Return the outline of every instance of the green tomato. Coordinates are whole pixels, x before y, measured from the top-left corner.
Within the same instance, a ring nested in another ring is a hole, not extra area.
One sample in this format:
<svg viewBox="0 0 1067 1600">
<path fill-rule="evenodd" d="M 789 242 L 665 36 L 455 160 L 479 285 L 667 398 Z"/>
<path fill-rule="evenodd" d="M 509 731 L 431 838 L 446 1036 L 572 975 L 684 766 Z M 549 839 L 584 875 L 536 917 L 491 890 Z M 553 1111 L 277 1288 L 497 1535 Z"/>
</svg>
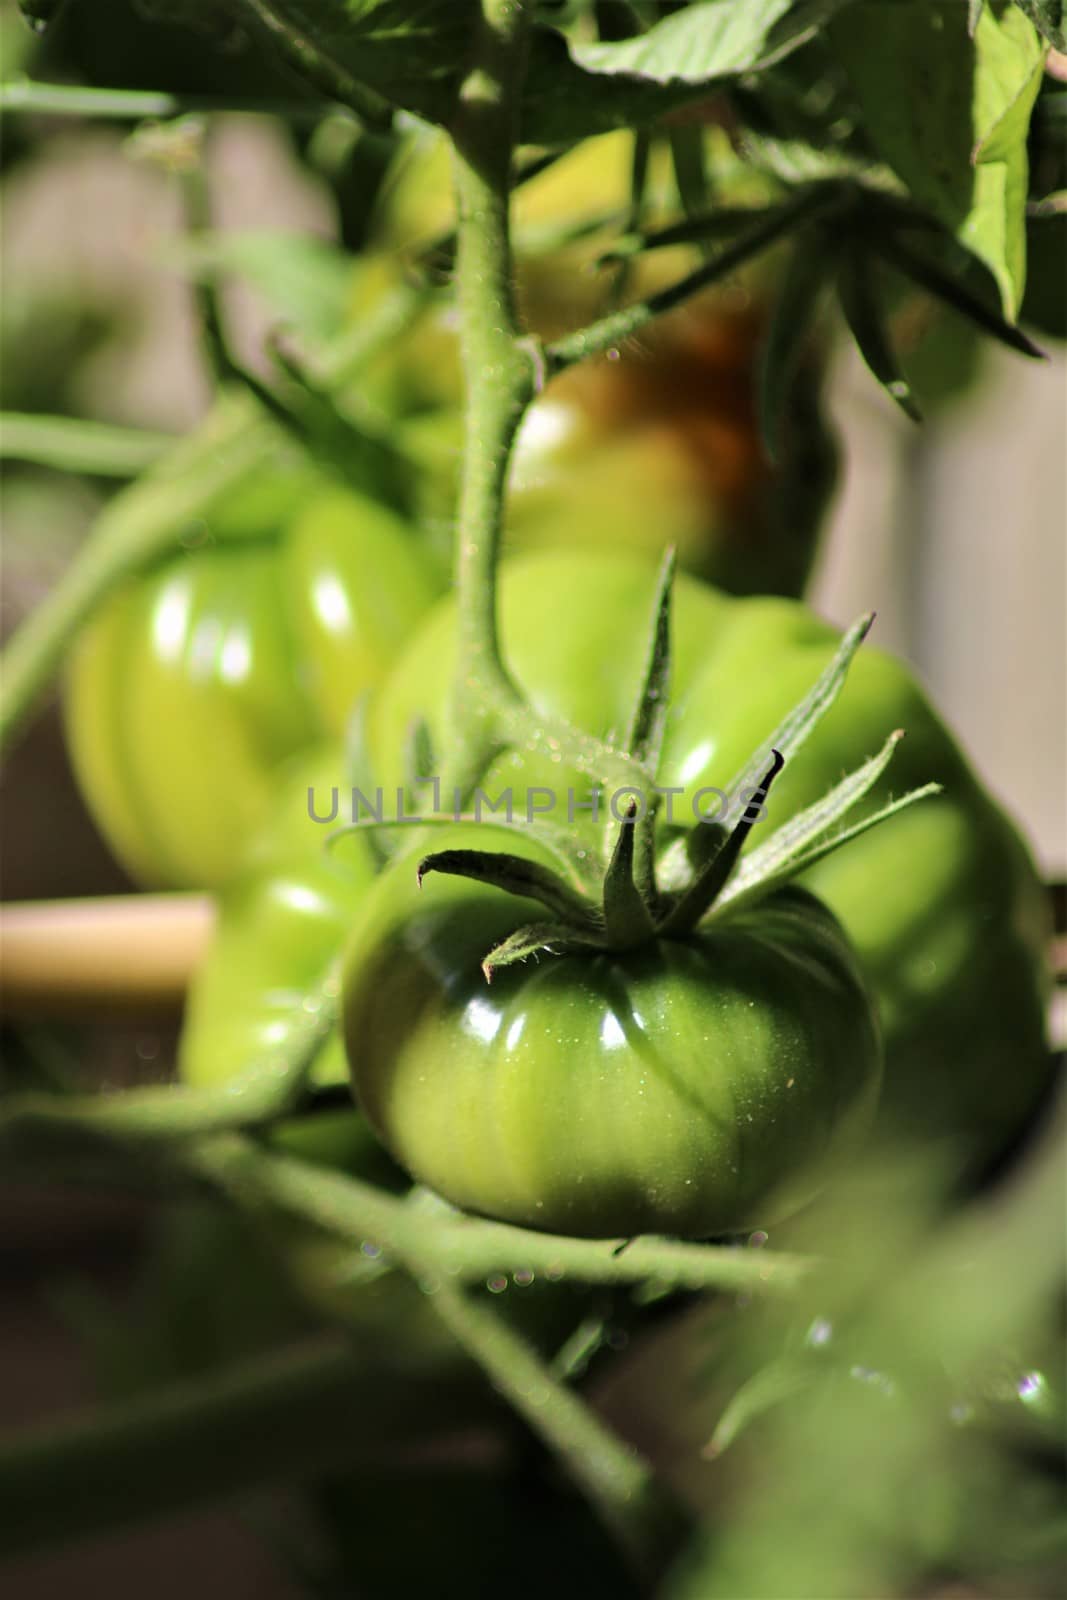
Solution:
<svg viewBox="0 0 1067 1600">
<path fill-rule="evenodd" d="M 341 781 L 342 751 L 328 744 L 290 763 L 276 795 L 270 817 L 248 851 L 243 871 L 219 894 L 215 927 L 210 946 L 188 989 L 177 1063 L 180 1079 L 194 1087 L 217 1088 L 258 1070 L 269 1071 L 307 1019 L 306 1002 L 337 961 L 378 865 L 366 835 L 349 837 L 327 850 L 330 827 L 309 815 L 308 791 L 320 798 Z M 288 1153 L 395 1187 L 400 1177 L 363 1117 L 350 1107 L 325 1107 L 281 1121 L 270 1130 L 271 1141 Z M 321 1045 L 311 1067 L 308 1086 L 313 1090 L 344 1086 L 348 1074 L 339 1030 L 335 1029 Z"/>
<path fill-rule="evenodd" d="M 877 750 L 895 728 L 908 732 L 891 765 L 858 814 L 928 781 L 943 784 L 943 792 L 892 819 L 809 871 L 802 881 L 832 909 L 853 941 L 878 1003 L 886 1050 L 885 1110 L 913 1135 L 959 1141 L 969 1155 L 995 1148 L 1017 1128 L 1047 1080 L 1044 892 L 1018 833 L 982 787 L 910 672 L 896 659 L 866 646 L 858 654 L 840 699 L 777 779 L 766 812 L 778 824 L 812 803 Z M 657 782 L 677 790 L 659 811 L 661 834 L 694 827 L 694 802 L 706 815 L 722 803 L 700 790 L 728 790 L 731 780 L 827 666 L 839 634 L 796 602 L 772 598 L 736 600 L 682 577 L 674 601 L 671 701 Z M 501 632 L 510 669 L 538 709 L 605 738 L 627 724 L 637 694 L 654 583 L 652 567 L 639 560 L 573 551 L 517 558 L 501 574 Z M 385 790 L 404 773 L 406 729 L 425 715 L 436 751 L 445 749 L 445 702 L 454 662 L 455 610 L 445 601 L 420 629 L 372 708 L 367 731 L 372 762 Z M 528 792 L 536 785 L 558 797 L 548 820 L 567 825 L 567 788 L 584 801 L 590 784 L 543 756 L 511 751 L 495 760 L 481 787 L 496 802 L 510 789 L 516 816 L 548 802 Z M 752 830 L 750 844 L 759 844 L 762 823 Z"/>
<path fill-rule="evenodd" d="M 582 543 L 623 550 L 676 548 L 681 566 L 733 592 L 800 594 L 808 578 L 836 473 L 836 447 L 821 407 L 822 359 L 816 338 L 798 367 L 775 462 L 763 447 L 758 417 L 759 370 L 766 325 L 778 296 L 785 257 L 773 255 L 727 289 L 712 289 L 606 355 L 560 375 L 529 410 L 519 436 L 511 474 L 506 536 L 515 550 Z M 596 269 L 599 255 L 614 239 L 631 200 L 633 135 L 623 131 L 584 142 L 514 193 L 513 216 L 517 289 L 525 320 L 540 338 L 550 340 L 613 310 L 614 274 Z M 412 429 L 408 441 L 431 467 L 433 518 L 454 525 L 461 388 L 455 308 L 433 304 L 406 335 L 381 351 L 366 377 L 379 402 Z M 378 233 L 389 251 L 359 263 L 356 300 L 364 314 L 396 288 L 398 254 L 454 226 L 447 140 L 419 139 L 386 197 Z M 638 297 L 679 279 L 699 258 L 689 247 L 647 253 L 631 263 L 626 296 Z M 646 195 L 650 217 L 676 212 L 675 186 L 665 142 L 654 150 Z M 760 198 L 750 170 L 723 174 L 735 201 Z M 591 219 L 607 222 L 590 233 Z"/>
<path fill-rule="evenodd" d="M 507 969 L 487 985 L 480 964 L 490 945 L 543 912 L 470 882 L 429 880 L 419 892 L 412 855 L 393 863 L 372 892 L 346 954 L 343 1028 L 358 1104 L 401 1165 L 456 1205 L 524 1226 L 593 1237 L 620 1237 L 652 1231 L 703 1237 L 774 1222 L 810 1198 L 832 1160 L 851 1147 L 870 1122 L 880 1081 L 881 1055 L 872 1008 L 853 955 L 836 920 L 808 893 L 790 888 L 685 940 L 663 940 L 621 955 L 562 955 Z M 443 847 L 484 842 L 480 828 L 447 835 Z"/>
<path fill-rule="evenodd" d="M 682 567 L 738 595 L 759 592 L 799 596 L 807 581 L 836 476 L 837 451 L 820 406 L 821 374 L 817 360 L 800 367 L 776 463 L 767 458 L 760 435 L 756 401 L 759 356 L 767 305 L 759 298 L 741 309 L 705 301 L 670 318 L 640 345 L 564 373 L 528 410 L 515 445 L 504 537 L 513 550 L 584 544 L 610 550 L 660 551 L 672 545 Z M 437 381 L 455 365 L 455 336 L 438 315 L 421 319 L 409 348 L 403 342 L 389 352 L 389 371 L 397 386 L 387 398 L 403 415 L 398 436 L 421 470 L 415 493 L 422 521 L 449 529 L 453 526 L 462 434 L 457 394 L 420 395 L 416 381 Z M 414 368 L 412 388 L 399 379 L 410 361 Z"/>
<path fill-rule="evenodd" d="M 385 507 L 350 490 L 321 491 L 294 517 L 273 526 L 264 511 L 256 538 L 239 514 L 234 528 L 226 518 L 207 544 L 185 550 L 122 588 L 93 618 L 73 651 L 66 693 L 66 726 L 74 768 L 90 809 L 119 858 L 143 883 L 171 887 L 214 887 L 232 876 L 246 841 L 266 816 L 281 761 L 330 734 L 340 734 L 360 697 L 377 684 L 436 590 L 410 529 Z"/>
<path fill-rule="evenodd" d="M 622 550 L 676 549 L 681 567 L 736 593 L 800 594 L 807 581 L 836 474 L 836 449 L 820 407 L 819 363 L 809 361 L 798 373 L 777 463 L 767 459 L 757 421 L 756 388 L 766 303 L 758 297 L 739 309 L 708 299 L 668 319 L 638 350 L 622 349 L 616 359 L 577 367 L 556 382 L 527 414 L 516 445 L 506 526 L 507 541 L 516 550 L 584 543 Z"/>
<path fill-rule="evenodd" d="M 202 1087 L 224 1085 L 284 1048 L 295 1027 L 305 1020 L 304 1001 L 337 958 L 376 870 L 367 835 L 348 837 L 329 851 L 325 842 L 331 828 L 311 819 L 307 801 L 309 788 L 317 795 L 340 782 L 341 760 L 339 748 L 330 744 L 293 763 L 280 785 L 270 821 L 248 853 L 246 870 L 221 892 L 212 943 L 189 988 L 179 1051 L 178 1070 L 184 1081 Z M 346 1074 L 339 1035 L 335 1033 L 321 1050 L 313 1066 L 312 1083 L 321 1086 L 344 1082 Z"/>
</svg>

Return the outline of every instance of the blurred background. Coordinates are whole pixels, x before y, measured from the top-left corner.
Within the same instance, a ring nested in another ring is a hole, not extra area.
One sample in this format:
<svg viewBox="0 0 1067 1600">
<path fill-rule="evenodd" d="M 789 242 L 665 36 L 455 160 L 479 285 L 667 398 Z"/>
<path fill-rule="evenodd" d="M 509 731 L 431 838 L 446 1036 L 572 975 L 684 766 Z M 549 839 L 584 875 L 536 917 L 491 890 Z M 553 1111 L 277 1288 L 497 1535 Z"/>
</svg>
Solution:
<svg viewBox="0 0 1067 1600">
<path fill-rule="evenodd" d="M 902 305 L 897 327 L 924 364 L 928 419 L 918 430 L 881 394 L 849 341 L 829 332 L 825 406 L 841 462 L 807 594 L 818 611 L 841 625 L 869 607 L 878 611 L 877 642 L 909 659 L 990 786 L 1024 828 L 1049 883 L 1067 878 L 1067 363 L 1062 342 L 1040 333 L 1049 360 L 1029 363 L 950 325 L 927 330 L 921 307 Z M 3 116 L 0 336 L 0 405 L 5 412 L 66 414 L 168 435 L 194 428 L 212 402 L 190 282 L 183 195 L 172 166 L 174 151 L 114 120 L 37 114 Z M 6 1183 L 0 1213 L 0 1430 L 62 1412 L 94 1393 L 96 1372 L 77 1327 L 75 1280 L 90 1276 L 108 1292 L 127 1293 L 150 1228 L 143 1204 L 124 1195 L 53 1193 Z M 269 1500 L 248 1510 L 197 1515 L 25 1564 L 3 1592 L 28 1600 L 100 1595 L 283 1597 L 299 1593 L 263 1537 L 273 1513 Z M 2 76 L 183 88 L 289 94 L 248 52 L 202 51 L 202 41 L 131 3 L 101 28 L 101 9 L 74 3 L 50 32 L 37 39 L 8 0 L 0 0 Z M 358 163 L 337 162 L 326 134 L 314 146 L 270 116 L 219 117 L 205 158 L 218 233 L 282 232 L 335 245 L 359 243 Z M 71 776 L 54 699 L 23 736 L 0 777 L 0 891 L 6 900 L 107 893 L 130 884 L 93 825 Z M 0 625 L 8 636 L 62 573 L 118 479 L 55 470 L 4 448 Z M 39 1034 L 33 1047 L 77 1059 L 78 1070 L 113 1087 L 167 1073 L 178 1019 L 154 1017 Z M 279 320 L 278 297 L 235 272 L 222 292 L 234 350 L 254 374 L 270 375 L 265 346 Z M 961 1598 L 981 1591 L 947 1581 L 922 1593 Z M 1010 1579 L 984 1594 L 1028 1598 Z M 1041 270 L 1055 283 L 1063 251 Z"/>
</svg>

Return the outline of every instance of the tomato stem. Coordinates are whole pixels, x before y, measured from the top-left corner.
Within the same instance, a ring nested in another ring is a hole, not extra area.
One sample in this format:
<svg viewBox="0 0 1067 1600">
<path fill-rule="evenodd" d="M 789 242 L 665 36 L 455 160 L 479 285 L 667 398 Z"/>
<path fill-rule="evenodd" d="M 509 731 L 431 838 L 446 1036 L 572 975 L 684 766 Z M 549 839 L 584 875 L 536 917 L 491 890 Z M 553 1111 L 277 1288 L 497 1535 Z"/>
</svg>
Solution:
<svg viewBox="0 0 1067 1600">
<path fill-rule="evenodd" d="M 462 86 L 451 127 L 457 212 L 456 272 L 466 401 L 456 566 L 459 619 L 458 657 L 451 706 L 447 784 L 469 793 L 502 748 L 545 746 L 583 773 L 624 786 L 640 785 L 643 775 L 629 756 L 566 724 L 542 717 L 529 707 L 508 673 L 498 630 L 497 579 L 508 467 L 519 425 L 545 375 L 539 344 L 520 329 L 514 300 L 509 217 L 517 118 L 525 67 L 529 0 L 485 0 L 470 70 Z"/>
<path fill-rule="evenodd" d="M 686 1535 L 686 1517 L 635 1450 L 618 1438 L 579 1396 L 559 1382 L 521 1336 L 490 1309 L 479 1304 L 447 1282 L 438 1280 L 430 1304 L 461 1346 L 475 1358 L 503 1396 L 553 1452 L 592 1505 L 636 1572 L 648 1581 L 660 1577 Z"/>
<path fill-rule="evenodd" d="M 528 9 L 525 0 L 484 0 L 472 67 L 462 86 L 452 127 L 457 223 L 457 279 L 466 403 L 456 574 L 459 602 L 459 652 L 452 713 L 454 779 L 462 789 L 476 782 L 497 740 L 493 714 L 498 703 L 519 699 L 503 663 L 498 635 L 496 581 L 508 462 L 519 424 L 534 391 L 534 370 L 522 348 L 512 285 L 509 209 L 517 113 L 525 62 Z"/>
</svg>

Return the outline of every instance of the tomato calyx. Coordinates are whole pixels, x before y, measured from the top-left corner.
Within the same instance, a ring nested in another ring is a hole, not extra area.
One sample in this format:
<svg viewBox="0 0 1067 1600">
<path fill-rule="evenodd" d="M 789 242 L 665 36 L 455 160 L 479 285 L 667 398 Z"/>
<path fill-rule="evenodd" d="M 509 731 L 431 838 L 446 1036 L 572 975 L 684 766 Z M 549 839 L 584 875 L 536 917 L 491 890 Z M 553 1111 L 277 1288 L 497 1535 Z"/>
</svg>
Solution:
<svg viewBox="0 0 1067 1600">
<path fill-rule="evenodd" d="M 572 883 L 550 866 L 518 854 L 462 848 L 428 853 L 417 866 L 419 886 L 432 873 L 466 877 L 543 906 L 548 919 L 521 925 L 488 952 L 481 966 L 488 983 L 497 971 L 541 952 L 560 954 L 630 951 L 662 939 L 686 940 L 706 922 L 767 896 L 832 852 L 903 808 L 940 791 L 937 784 L 926 784 L 845 827 L 845 818 L 879 780 L 904 732 L 896 729 L 876 754 L 832 788 L 821 800 L 788 820 L 757 848 L 741 854 L 779 772 L 838 698 L 851 661 L 870 628 L 874 615 L 862 616 L 845 634 L 836 654 L 806 694 L 748 760 L 730 788 L 746 802 L 742 816 L 729 831 L 718 822 L 702 822 L 656 854 L 657 769 L 669 710 L 670 608 L 674 563 L 672 553 L 663 564 L 657 586 L 641 687 L 621 748 L 647 780 L 647 791 L 628 803 L 595 883 Z"/>
</svg>

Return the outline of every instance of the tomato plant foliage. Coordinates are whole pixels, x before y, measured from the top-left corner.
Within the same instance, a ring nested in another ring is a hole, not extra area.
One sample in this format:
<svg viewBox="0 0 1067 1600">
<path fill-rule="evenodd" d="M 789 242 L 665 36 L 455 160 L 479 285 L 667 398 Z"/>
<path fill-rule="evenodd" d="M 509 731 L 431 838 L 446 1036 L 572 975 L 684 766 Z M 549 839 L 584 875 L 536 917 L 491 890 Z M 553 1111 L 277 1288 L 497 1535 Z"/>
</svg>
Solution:
<svg viewBox="0 0 1067 1600">
<path fill-rule="evenodd" d="M 1062 217 L 1061 105 L 1044 67 L 1065 42 L 1062 0 L 229 0 L 135 0 L 138 22 L 224 62 L 148 99 L 164 121 L 191 105 L 210 119 L 227 52 L 251 49 L 238 81 L 289 121 L 293 148 L 336 201 L 343 244 L 203 227 L 212 168 L 191 122 L 151 134 L 188 205 L 189 235 L 173 255 L 192 283 L 221 400 L 196 437 L 115 495 L 67 576 L 14 637 L 1 689 L 5 737 L 67 656 L 67 724 L 82 785 L 121 857 L 145 880 L 217 889 L 215 937 L 189 992 L 174 1085 L 103 1094 L 17 1092 L 0 1107 L 3 1154 L 145 1179 L 199 1207 L 191 1248 L 159 1264 L 146 1344 L 82 1303 L 120 1410 L 0 1449 L 0 1498 L 16 1508 L 6 1539 L 31 1545 L 219 1494 L 299 1479 L 339 1555 L 298 1563 L 324 1591 L 480 1593 L 457 1539 L 411 1540 L 411 1527 L 441 1526 L 440 1485 L 408 1471 L 476 1420 L 518 1551 L 532 1505 L 555 1508 L 561 1462 L 616 1549 L 579 1585 L 566 1541 L 544 1557 L 562 1594 L 916 1593 L 949 1572 L 984 1592 L 1041 1572 L 1060 1514 L 1045 1495 L 1063 1455 L 1048 1354 L 1063 1272 L 1048 1239 L 1063 1183 L 1038 1149 L 1009 1189 L 953 1205 L 1048 1092 L 1045 896 L 1026 848 L 905 666 L 862 643 L 870 617 L 840 635 L 799 602 L 833 464 L 815 402 L 831 299 L 877 382 L 916 421 L 926 401 L 906 344 L 919 295 L 1024 355 L 1040 354 L 1016 319 L 1048 301 L 1048 275 L 1026 284 L 1035 223 Z M 142 116 L 146 97 L 105 89 L 88 82 L 4 86 L 4 107 Z M 253 371 L 231 347 L 221 280 L 244 277 L 285 323 Z M 405 823 L 375 816 L 326 843 L 307 797 L 350 788 L 396 796 Z M 374 1527 L 352 1449 L 395 1451 L 404 1512 Z M 584 1404 L 585 1369 L 633 1337 L 637 1356 L 618 1393 Z M 103 430 L 95 472 L 122 478 L 163 445 Z M 646 559 L 665 539 L 736 598 Z M 53 466 L 77 419 L 43 437 L 24 416 L 20 436 Z M 63 38 L 64 7 L 26 0 L 35 30 Z M 770 1224 L 784 1249 L 744 1249 L 735 1236 Z M 433 1560 L 432 1577 L 409 1583 L 404 1545 Z M 666 1480 L 708 1528 L 691 1539 Z M 451 551 L 457 592 L 430 609 Z M 282 1373 L 261 1352 L 299 1336 Z M 484 1546 L 486 1493 L 478 1489 L 471 1537 Z M 502 1395 L 526 1424 L 521 1441 L 500 1417 Z M 1036 321 L 1062 327 L 1061 288 Z M 708 1309 L 669 1298 L 714 1287 Z M 568 1501 L 566 1528 L 595 1520 Z M 717 823 L 696 802 L 727 799 Z"/>
</svg>

